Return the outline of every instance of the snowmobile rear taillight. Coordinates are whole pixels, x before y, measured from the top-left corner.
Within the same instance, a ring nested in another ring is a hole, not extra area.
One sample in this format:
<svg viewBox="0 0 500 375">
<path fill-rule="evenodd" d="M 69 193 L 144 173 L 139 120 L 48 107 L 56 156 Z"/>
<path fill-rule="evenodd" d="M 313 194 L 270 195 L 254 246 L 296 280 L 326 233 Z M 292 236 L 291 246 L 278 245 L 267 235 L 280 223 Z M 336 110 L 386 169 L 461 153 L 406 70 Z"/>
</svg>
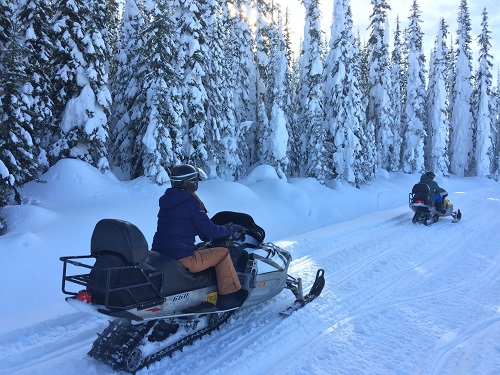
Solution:
<svg viewBox="0 0 500 375">
<path fill-rule="evenodd" d="M 424 204 L 424 201 L 422 200 L 415 200 L 414 203 Z"/>
<path fill-rule="evenodd" d="M 82 290 L 78 292 L 76 296 L 76 299 L 83 302 L 90 303 L 92 302 L 92 297 L 90 292 L 86 290 Z"/>
</svg>

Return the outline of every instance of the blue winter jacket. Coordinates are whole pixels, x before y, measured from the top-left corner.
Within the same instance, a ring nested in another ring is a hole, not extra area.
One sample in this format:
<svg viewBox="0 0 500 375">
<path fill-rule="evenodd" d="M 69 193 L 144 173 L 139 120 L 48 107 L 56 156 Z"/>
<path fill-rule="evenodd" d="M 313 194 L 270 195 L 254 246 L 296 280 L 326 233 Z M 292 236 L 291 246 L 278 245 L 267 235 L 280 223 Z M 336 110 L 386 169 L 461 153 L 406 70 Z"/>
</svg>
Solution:
<svg viewBox="0 0 500 375">
<path fill-rule="evenodd" d="M 217 225 L 212 222 L 207 215 L 207 212 L 203 204 L 195 194 L 183 189 L 175 188 L 169 188 L 159 200 L 160 209 L 158 215 L 157 230 L 154 236 L 152 246 L 152 250 L 172 257 L 177 260 L 193 255 L 195 250 L 195 238 L 197 235 L 212 239 L 229 237 L 230 233 L 230 228 L 225 225 Z"/>
</svg>

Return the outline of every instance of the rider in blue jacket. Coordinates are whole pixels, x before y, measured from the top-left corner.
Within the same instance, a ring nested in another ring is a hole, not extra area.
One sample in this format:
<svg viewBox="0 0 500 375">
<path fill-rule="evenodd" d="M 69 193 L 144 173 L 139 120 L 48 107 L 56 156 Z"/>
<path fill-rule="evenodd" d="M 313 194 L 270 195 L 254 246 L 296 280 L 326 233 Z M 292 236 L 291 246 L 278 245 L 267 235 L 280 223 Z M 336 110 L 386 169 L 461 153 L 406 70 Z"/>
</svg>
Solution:
<svg viewBox="0 0 500 375">
<path fill-rule="evenodd" d="M 443 207 L 444 199 L 442 193 L 446 193 L 446 191 L 440 187 L 434 179 L 435 177 L 435 172 L 429 171 L 424 174 L 422 174 L 419 182 L 427 184 L 430 188 L 434 198 L 434 203 L 436 210 L 441 211 Z M 447 196 L 447 194 L 444 195 Z"/>
<path fill-rule="evenodd" d="M 202 271 L 210 267 L 215 267 L 218 287 L 218 295 L 217 306 L 222 309 L 227 309 L 240 306 L 247 297 L 248 292 L 242 289 L 229 253 L 229 248 L 219 247 L 197 250 L 195 246 L 195 236 L 212 239 L 226 238 L 244 230 L 241 226 L 235 224 L 225 225 L 217 225 L 212 222 L 207 215 L 207 211 L 203 203 L 195 193 L 200 179 L 206 179 L 204 172 L 186 163 L 173 168 L 170 178 L 172 187 L 167 189 L 159 201 L 160 208 L 158 215 L 157 230 L 153 239 L 152 250 L 171 257 L 180 262 L 188 271 L 193 273 Z"/>
</svg>

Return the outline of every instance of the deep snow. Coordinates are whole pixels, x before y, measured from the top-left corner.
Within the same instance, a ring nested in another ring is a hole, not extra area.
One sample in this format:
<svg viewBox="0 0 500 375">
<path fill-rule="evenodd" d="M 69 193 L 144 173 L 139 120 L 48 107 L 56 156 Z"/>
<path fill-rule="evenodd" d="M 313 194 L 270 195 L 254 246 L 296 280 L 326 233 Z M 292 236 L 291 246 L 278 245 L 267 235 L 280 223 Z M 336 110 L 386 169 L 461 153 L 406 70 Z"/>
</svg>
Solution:
<svg viewBox="0 0 500 375">
<path fill-rule="evenodd" d="M 379 171 L 376 181 L 359 189 L 340 183 L 327 188 L 310 179 L 279 180 L 271 167 L 260 166 L 247 178 L 237 183 L 216 179 L 201 183 L 199 194 L 212 215 L 221 210 L 248 212 L 267 231 L 266 239 L 290 250 L 294 258 L 289 274 L 303 278 L 306 288 L 311 284 L 318 268 L 325 268 L 326 287 L 317 300 L 288 318 L 280 318 L 277 313 L 294 299 L 286 290 L 267 303 L 242 310 L 216 332 L 178 353 L 138 372 L 142 374 L 480 374 L 497 374 L 500 367 L 500 235 L 499 225 L 500 185 L 494 181 L 478 178 L 437 179 L 450 193 L 449 198 L 465 217 L 455 225 L 448 217 L 429 227 L 411 224 L 412 214 L 408 207 L 408 193 L 419 176 Z M 110 173 L 104 175 L 85 163 L 75 160 L 62 160 L 42 177 L 47 183 L 29 183 L 23 189 L 24 205 L 3 207 L 0 212 L 9 225 L 8 233 L 0 237 L 0 258 L 3 268 L 0 278 L 0 374 L 111 374 L 116 372 L 85 355 L 97 334 L 105 328 L 106 321 L 72 309 L 64 300 L 61 288 L 62 255 L 83 255 L 89 252 L 90 237 L 95 223 L 102 218 L 117 218 L 131 221 L 139 227 L 150 243 L 156 227 L 157 200 L 165 190 L 144 178 L 123 182 Z"/>
</svg>

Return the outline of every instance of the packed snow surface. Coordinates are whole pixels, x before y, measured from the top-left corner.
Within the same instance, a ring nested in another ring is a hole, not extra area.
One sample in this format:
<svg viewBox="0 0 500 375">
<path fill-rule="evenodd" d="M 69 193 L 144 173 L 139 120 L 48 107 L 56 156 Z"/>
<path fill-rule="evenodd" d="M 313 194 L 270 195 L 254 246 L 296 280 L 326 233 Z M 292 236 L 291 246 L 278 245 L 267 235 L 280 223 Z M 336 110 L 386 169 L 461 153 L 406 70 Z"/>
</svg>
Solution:
<svg viewBox="0 0 500 375">
<path fill-rule="evenodd" d="M 412 213 L 408 207 L 408 193 L 420 176 L 380 171 L 374 181 L 358 190 L 340 182 L 326 188 L 311 179 L 280 180 L 272 167 L 261 166 L 240 183 L 214 179 L 201 183 L 199 193 L 211 216 L 222 209 L 249 213 L 266 231 L 266 239 L 288 249 L 294 257 L 289 274 L 303 279 L 306 289 L 312 284 L 317 268 L 325 269 L 326 285 L 320 298 L 285 319 L 277 314 L 295 299 L 287 289 L 264 304 L 241 310 L 217 331 L 179 352 L 138 372 L 142 374 L 443 374 L 498 374 L 500 367 L 500 184 L 481 178 L 458 178 L 438 179 L 438 183 L 450 193 L 449 198 L 463 213 L 463 219 L 455 224 L 445 217 L 429 227 L 411 223 Z M 0 296 L 0 374 L 116 374 L 113 370 L 86 355 L 98 333 L 106 327 L 107 320 L 72 309 L 61 292 L 62 255 L 88 255 L 93 226 L 103 217 L 129 220 L 141 229 L 150 243 L 156 228 L 157 201 L 165 189 L 145 179 L 121 182 L 112 173 L 102 174 L 85 163 L 74 160 L 62 160 L 43 176 L 44 183 L 31 182 L 23 188 L 24 205 L 3 207 L 0 212 L 9 225 L 8 233 L 0 237 L 0 259 L 2 266 Z"/>
</svg>

